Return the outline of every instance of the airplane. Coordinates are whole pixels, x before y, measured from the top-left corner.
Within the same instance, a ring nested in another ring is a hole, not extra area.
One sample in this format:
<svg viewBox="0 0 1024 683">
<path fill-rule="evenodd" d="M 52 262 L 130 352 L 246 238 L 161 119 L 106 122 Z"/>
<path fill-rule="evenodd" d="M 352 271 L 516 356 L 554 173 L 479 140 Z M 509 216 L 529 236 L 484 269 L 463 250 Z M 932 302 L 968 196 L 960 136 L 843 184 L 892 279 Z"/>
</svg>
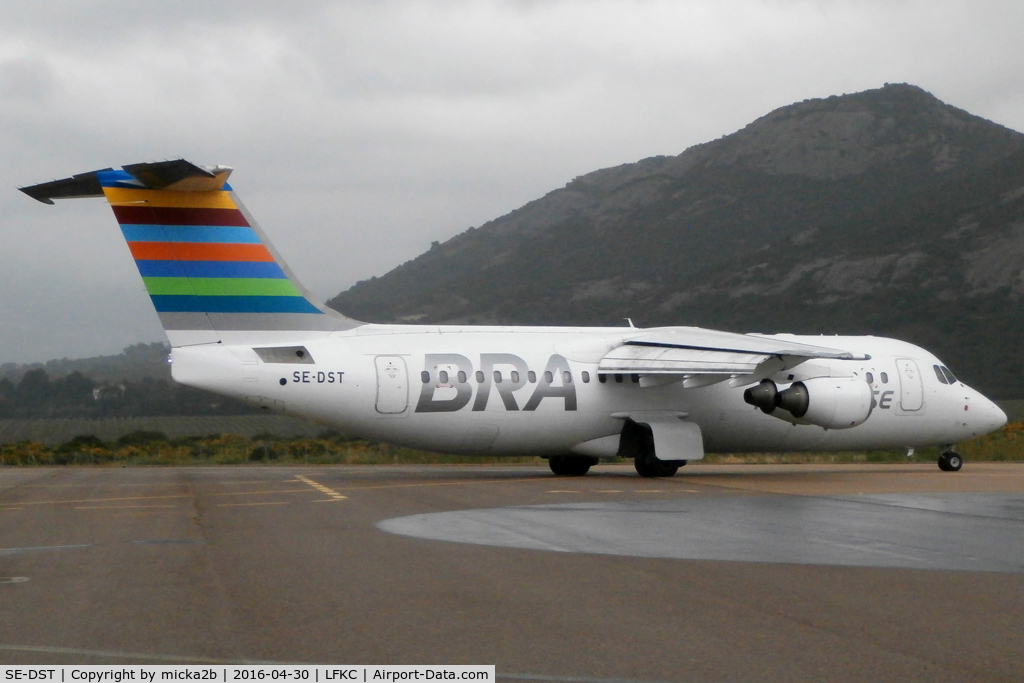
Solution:
<svg viewBox="0 0 1024 683">
<path fill-rule="evenodd" d="M 431 451 L 483 455 L 534 455 L 546 458 L 554 475 L 583 476 L 602 459 L 631 458 L 642 477 L 668 477 L 709 452 L 779 452 L 941 447 L 940 470 L 960 471 L 964 459 L 953 450 L 955 443 L 996 430 L 1006 423 L 1004 411 L 977 391 L 960 382 L 936 356 L 917 346 L 899 340 L 866 336 L 801 336 L 786 334 L 741 334 L 694 327 L 549 327 L 373 324 L 356 321 L 322 305 L 303 287 L 227 182 L 232 167 L 197 165 L 181 159 L 108 168 L 19 189 L 47 205 L 55 199 L 103 196 L 109 202 L 171 344 L 172 376 L 178 383 L 241 399 L 265 409 L 306 417 L 360 437 Z"/>
</svg>

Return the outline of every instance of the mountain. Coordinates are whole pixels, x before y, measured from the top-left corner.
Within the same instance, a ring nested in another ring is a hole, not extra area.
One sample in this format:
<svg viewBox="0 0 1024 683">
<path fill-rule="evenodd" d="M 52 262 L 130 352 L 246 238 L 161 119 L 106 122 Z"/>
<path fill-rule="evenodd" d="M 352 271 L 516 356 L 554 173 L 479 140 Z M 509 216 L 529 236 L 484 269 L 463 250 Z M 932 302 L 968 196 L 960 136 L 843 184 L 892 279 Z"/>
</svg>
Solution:
<svg viewBox="0 0 1024 683">
<path fill-rule="evenodd" d="M 950 106 L 912 84 L 888 84 L 880 89 L 801 102 L 771 112 L 733 134 L 671 156 L 660 156 L 589 173 L 505 216 L 466 231 L 378 278 L 360 282 L 329 301 L 331 307 L 370 322 L 619 325 L 628 316 L 639 326 L 695 325 L 739 331 L 882 335 L 903 338 L 933 350 L 970 383 L 998 398 L 1024 398 L 1024 360 L 1020 355 L 1024 321 L 1024 135 Z"/>
</svg>

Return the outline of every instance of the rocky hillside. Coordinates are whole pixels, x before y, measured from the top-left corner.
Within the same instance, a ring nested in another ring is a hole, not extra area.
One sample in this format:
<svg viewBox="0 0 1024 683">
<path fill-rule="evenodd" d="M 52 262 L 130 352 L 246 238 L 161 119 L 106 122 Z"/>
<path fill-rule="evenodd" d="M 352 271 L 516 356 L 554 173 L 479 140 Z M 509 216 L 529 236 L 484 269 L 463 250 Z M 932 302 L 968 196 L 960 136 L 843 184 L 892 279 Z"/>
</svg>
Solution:
<svg viewBox="0 0 1024 683">
<path fill-rule="evenodd" d="M 1024 135 L 952 107 L 913 85 L 887 85 L 880 89 L 796 104 L 776 110 L 731 135 L 672 156 L 656 157 L 587 174 L 507 215 L 456 236 L 382 277 L 362 282 L 328 302 L 340 311 L 367 321 L 551 324 L 620 324 L 626 315 L 642 326 L 686 324 L 740 331 L 873 334 L 901 337 L 933 349 L 967 381 L 999 398 L 1024 398 L 1024 164 Z"/>
</svg>

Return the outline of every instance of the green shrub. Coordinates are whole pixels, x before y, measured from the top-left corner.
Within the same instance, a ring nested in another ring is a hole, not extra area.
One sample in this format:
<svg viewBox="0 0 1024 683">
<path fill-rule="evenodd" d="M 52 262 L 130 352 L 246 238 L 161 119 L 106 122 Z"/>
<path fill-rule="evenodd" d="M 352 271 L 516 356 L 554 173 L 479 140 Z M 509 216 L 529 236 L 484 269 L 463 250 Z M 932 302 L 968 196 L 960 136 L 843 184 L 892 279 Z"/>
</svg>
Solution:
<svg viewBox="0 0 1024 683">
<path fill-rule="evenodd" d="M 156 442 L 168 442 L 170 438 L 164 433 L 159 431 L 137 430 L 124 435 L 117 439 L 117 446 L 130 446 L 134 445 L 138 446 L 147 445 Z"/>
</svg>

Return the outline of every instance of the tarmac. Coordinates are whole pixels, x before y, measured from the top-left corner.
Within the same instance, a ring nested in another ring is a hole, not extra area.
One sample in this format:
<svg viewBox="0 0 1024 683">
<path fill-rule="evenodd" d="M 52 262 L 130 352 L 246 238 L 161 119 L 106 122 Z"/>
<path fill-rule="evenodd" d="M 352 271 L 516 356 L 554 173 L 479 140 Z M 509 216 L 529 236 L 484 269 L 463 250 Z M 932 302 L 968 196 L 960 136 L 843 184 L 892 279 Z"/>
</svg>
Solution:
<svg viewBox="0 0 1024 683">
<path fill-rule="evenodd" d="M 627 466 L 598 466 L 583 478 L 557 478 L 534 466 L 220 467 L 184 468 L 1 468 L 0 480 L 0 664 L 82 664 L 264 662 L 341 664 L 495 664 L 499 680 L 592 683 L 799 681 L 1022 681 L 1024 673 L 1024 464 L 967 463 L 959 473 L 942 473 L 933 465 L 689 465 L 672 479 L 641 479 Z"/>
</svg>

